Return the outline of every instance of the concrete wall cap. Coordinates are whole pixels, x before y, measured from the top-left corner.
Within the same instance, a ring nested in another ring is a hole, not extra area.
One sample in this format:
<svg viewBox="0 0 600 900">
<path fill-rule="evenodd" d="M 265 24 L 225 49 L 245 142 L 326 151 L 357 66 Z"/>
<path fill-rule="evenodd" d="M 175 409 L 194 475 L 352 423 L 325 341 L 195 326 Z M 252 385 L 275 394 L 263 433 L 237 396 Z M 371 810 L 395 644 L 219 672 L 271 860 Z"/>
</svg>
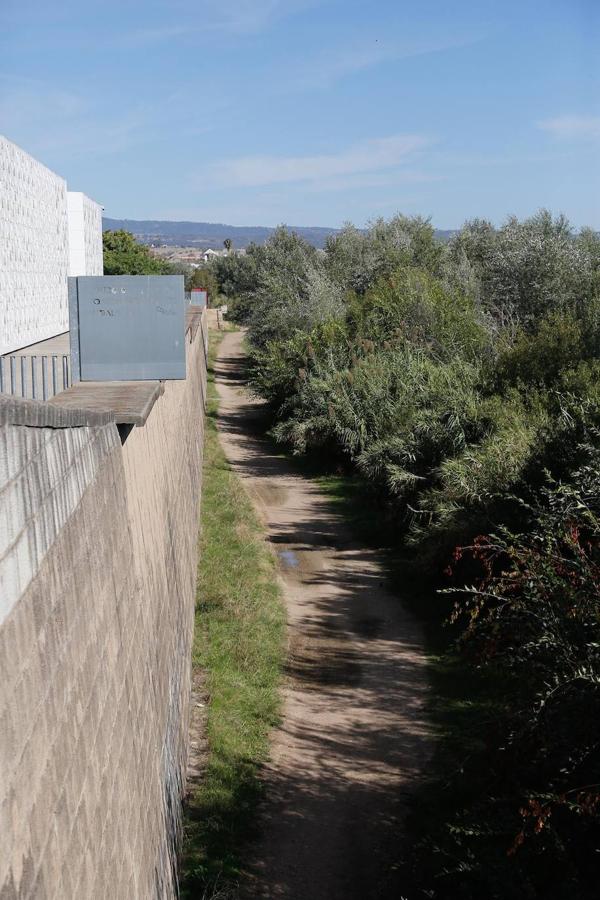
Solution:
<svg viewBox="0 0 600 900">
<path fill-rule="evenodd" d="M 0 425 L 23 425 L 31 427 L 39 427 L 62 428 L 106 425 L 115 422 L 115 414 L 109 410 L 89 410 L 84 408 L 64 407 L 41 401 L 25 399 L 8 395 L 0 394 Z"/>
<path fill-rule="evenodd" d="M 51 398 L 50 403 L 64 410 L 70 409 L 89 410 L 92 415 L 107 410 L 111 411 L 113 421 L 119 424 L 145 425 L 155 403 L 164 391 L 164 383 L 159 381 L 126 381 L 104 382 L 81 381 Z"/>
</svg>

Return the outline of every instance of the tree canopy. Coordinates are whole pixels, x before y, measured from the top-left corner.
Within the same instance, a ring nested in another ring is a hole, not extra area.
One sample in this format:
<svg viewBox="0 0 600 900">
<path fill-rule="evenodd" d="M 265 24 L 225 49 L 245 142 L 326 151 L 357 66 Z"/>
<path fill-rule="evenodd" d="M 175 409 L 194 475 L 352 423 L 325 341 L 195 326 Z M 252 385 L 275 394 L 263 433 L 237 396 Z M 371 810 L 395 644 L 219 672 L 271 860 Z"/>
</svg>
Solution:
<svg viewBox="0 0 600 900">
<path fill-rule="evenodd" d="M 319 253 L 295 234 L 280 228 L 264 246 L 251 248 L 244 259 L 229 258 L 216 267 L 222 290 L 231 296 L 231 311 L 248 326 L 254 389 L 267 400 L 273 437 L 295 455 L 308 454 L 329 471 L 350 471 L 396 552 L 421 585 L 453 591 L 456 606 L 439 597 L 439 618 L 450 615 L 453 636 L 444 664 L 464 666 L 473 682 L 485 671 L 494 687 L 469 749 L 452 763 L 433 788 L 423 833 L 410 862 L 420 895 L 441 900 L 504 900 L 508 897 L 593 900 L 598 893 L 600 814 L 600 297 L 600 238 L 588 228 L 576 233 L 565 218 L 542 211 L 527 220 L 510 219 L 499 228 L 484 220 L 469 221 L 446 245 L 438 242 L 428 221 L 401 216 L 374 222 L 364 231 L 347 224 Z"/>
<path fill-rule="evenodd" d="M 111 231 L 106 229 L 103 234 L 104 273 L 108 275 L 149 275 L 172 274 L 174 269 L 169 263 L 155 258 L 151 254 L 149 248 L 138 242 L 132 234 L 124 230 Z"/>
</svg>

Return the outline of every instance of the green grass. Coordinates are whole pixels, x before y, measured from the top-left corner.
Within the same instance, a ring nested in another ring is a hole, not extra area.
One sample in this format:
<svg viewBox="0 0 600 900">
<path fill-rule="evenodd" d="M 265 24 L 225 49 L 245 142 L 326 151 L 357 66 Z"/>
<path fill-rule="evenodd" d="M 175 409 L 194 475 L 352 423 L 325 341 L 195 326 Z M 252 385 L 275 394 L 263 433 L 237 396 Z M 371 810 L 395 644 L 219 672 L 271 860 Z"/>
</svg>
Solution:
<svg viewBox="0 0 600 900">
<path fill-rule="evenodd" d="M 209 699 L 207 728 L 208 758 L 204 777 L 192 793 L 185 812 L 181 878 L 183 898 L 227 897 L 235 888 L 240 869 L 240 847 L 250 831 L 260 790 L 258 774 L 269 753 L 269 732 L 278 720 L 280 709 L 279 689 L 283 663 L 285 619 L 274 557 L 266 543 L 264 530 L 239 478 L 232 471 L 221 448 L 216 427 L 217 396 L 213 367 L 222 334 L 212 333 L 209 355 L 208 413 L 206 423 L 201 524 L 202 528 L 193 655 L 193 666 L 204 672 Z"/>
</svg>

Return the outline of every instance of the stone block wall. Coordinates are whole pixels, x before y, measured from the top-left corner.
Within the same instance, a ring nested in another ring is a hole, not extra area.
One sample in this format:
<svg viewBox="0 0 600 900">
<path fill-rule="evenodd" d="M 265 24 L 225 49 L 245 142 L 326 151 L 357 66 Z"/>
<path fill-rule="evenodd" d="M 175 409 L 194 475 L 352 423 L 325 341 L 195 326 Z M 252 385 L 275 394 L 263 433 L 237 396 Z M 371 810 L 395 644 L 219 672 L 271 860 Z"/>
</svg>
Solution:
<svg viewBox="0 0 600 900">
<path fill-rule="evenodd" d="M 0 355 L 65 331 L 68 327 L 67 273 L 68 269 L 67 195 L 66 182 L 0 134 Z"/>
<path fill-rule="evenodd" d="M 123 445 L 110 417 L 12 399 L 0 406 L 0 591 L 7 597 L 0 618 L 0 899 L 150 900 L 176 897 L 175 861 L 186 753 L 196 567 L 206 366 L 203 329 L 187 334 L 188 379 L 167 383 L 144 426 L 132 428 Z"/>
</svg>

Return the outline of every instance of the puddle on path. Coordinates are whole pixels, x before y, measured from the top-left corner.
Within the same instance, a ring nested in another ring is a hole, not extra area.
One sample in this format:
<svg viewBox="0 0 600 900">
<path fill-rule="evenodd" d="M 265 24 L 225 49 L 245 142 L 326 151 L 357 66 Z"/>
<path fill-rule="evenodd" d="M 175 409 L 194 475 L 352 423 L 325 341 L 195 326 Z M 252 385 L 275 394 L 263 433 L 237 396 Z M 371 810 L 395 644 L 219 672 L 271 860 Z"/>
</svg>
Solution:
<svg viewBox="0 0 600 900">
<path fill-rule="evenodd" d="M 279 550 L 277 552 L 280 559 L 283 564 L 286 568 L 297 568 L 299 565 L 299 560 L 295 551 L 291 550 Z"/>
<path fill-rule="evenodd" d="M 253 490 L 264 504 L 268 506 L 275 505 L 283 506 L 287 499 L 288 493 L 287 489 L 278 485 L 272 479 L 257 479 L 253 482 Z"/>
</svg>

